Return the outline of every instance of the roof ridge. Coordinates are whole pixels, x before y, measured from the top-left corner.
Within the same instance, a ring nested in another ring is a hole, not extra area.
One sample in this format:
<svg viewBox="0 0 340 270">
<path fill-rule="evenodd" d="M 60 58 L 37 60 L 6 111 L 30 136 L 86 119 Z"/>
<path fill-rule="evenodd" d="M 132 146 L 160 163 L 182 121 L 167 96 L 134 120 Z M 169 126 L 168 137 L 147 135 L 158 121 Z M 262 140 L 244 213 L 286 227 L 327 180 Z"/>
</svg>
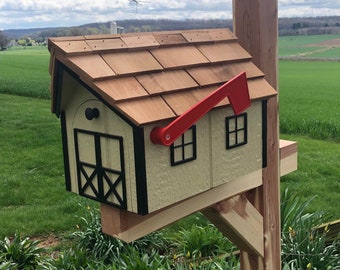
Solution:
<svg viewBox="0 0 340 270">
<path fill-rule="evenodd" d="M 65 37 L 54 37 L 49 39 L 49 49 L 53 43 L 65 54 L 82 54 L 86 53 L 91 54 L 97 52 L 128 50 L 140 50 L 150 48 L 177 46 L 190 44 L 194 45 L 216 43 L 233 42 L 237 40 L 237 38 L 228 28 L 222 28 L 218 29 L 209 29 L 185 30 L 165 31 L 133 33 L 116 34 L 94 35 L 75 36 Z"/>
</svg>

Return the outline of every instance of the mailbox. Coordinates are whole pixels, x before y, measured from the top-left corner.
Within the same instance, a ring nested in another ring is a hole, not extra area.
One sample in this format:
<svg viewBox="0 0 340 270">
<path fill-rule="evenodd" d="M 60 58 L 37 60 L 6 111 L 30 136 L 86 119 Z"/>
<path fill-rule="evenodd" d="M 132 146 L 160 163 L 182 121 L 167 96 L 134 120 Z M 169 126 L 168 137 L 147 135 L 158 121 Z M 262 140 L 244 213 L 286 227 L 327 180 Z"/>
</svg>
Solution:
<svg viewBox="0 0 340 270">
<path fill-rule="evenodd" d="M 266 126 L 267 117 L 266 100 L 278 93 L 265 81 L 263 73 L 251 62 L 251 57 L 238 43 L 234 34 L 227 29 L 198 30 L 57 38 L 49 38 L 52 108 L 52 112 L 61 119 L 66 188 L 78 194 L 137 214 L 144 215 L 168 206 L 243 176 L 262 177 L 262 169 L 266 163 L 266 147 L 267 143 Z M 227 87 L 239 92 L 246 87 L 245 94 L 250 103 L 236 111 L 227 90 L 225 97 L 216 98 L 216 90 Z M 186 119 L 195 106 L 203 113 L 185 126 L 180 126 L 177 136 L 162 131 L 181 117 Z M 202 112 L 202 107 L 212 95 L 215 102 Z M 170 142 L 163 144 L 161 136 Z"/>
</svg>

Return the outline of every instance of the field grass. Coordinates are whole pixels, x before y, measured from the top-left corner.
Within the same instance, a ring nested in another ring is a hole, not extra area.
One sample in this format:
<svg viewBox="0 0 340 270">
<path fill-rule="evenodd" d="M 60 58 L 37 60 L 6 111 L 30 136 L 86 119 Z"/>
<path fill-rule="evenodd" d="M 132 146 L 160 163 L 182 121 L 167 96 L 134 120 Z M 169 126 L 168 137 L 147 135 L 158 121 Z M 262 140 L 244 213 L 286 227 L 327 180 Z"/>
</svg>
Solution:
<svg viewBox="0 0 340 270">
<path fill-rule="evenodd" d="M 49 55 L 46 46 L 41 48 L 11 49 L 0 53 L 0 105 L 0 154 L 0 238 L 19 232 L 26 235 L 58 233 L 73 230 L 79 220 L 76 216 L 82 214 L 86 204 L 97 205 L 91 201 L 65 191 L 59 120 L 50 113 L 48 61 Z M 299 170 L 282 178 L 282 188 L 288 187 L 296 191 L 300 196 L 309 197 L 316 195 L 317 197 L 311 206 L 311 210 L 323 210 L 332 215 L 332 219 L 340 218 L 337 201 L 340 201 L 340 174 L 339 105 L 340 97 L 338 72 L 340 68 L 340 62 L 303 62 L 281 61 L 279 66 L 280 84 L 280 118 L 282 138 L 299 141 Z M 193 216 L 188 219 L 190 223 L 201 218 Z M 185 220 L 177 226 L 182 226 Z"/>
<path fill-rule="evenodd" d="M 340 53 L 339 44 L 336 46 L 327 45 L 323 44 L 323 45 L 319 44 L 320 42 L 331 41 L 329 40 L 339 39 L 340 35 L 314 35 L 310 36 L 284 36 L 279 38 L 279 57 L 298 57 L 315 58 L 326 59 L 324 58 L 340 59 Z"/>
<path fill-rule="evenodd" d="M 49 98 L 50 96 L 49 90 L 50 78 L 48 71 L 49 61 L 49 53 L 46 47 L 28 47 L 25 49 L 16 47 L 12 47 L 11 49 L 4 51 L 0 51 L 0 93 L 6 93 L 24 96 L 43 98 Z"/>
<path fill-rule="evenodd" d="M 340 62 L 317 62 L 311 61 L 307 62 L 297 61 L 280 61 L 279 67 L 280 119 L 280 127 L 282 133 L 301 134 L 310 136 L 311 138 L 333 140 L 339 143 L 340 139 L 340 78 L 339 74 L 340 68 Z"/>
<path fill-rule="evenodd" d="M 299 142 L 298 143 L 298 170 L 287 175 L 281 178 L 281 190 L 288 189 L 295 192 L 301 197 L 306 199 L 316 196 L 309 207 L 311 211 L 321 210 L 324 211 L 330 215 L 329 220 L 340 219 L 339 203 L 340 199 L 340 144 L 328 141 L 311 139 L 300 135 L 291 135 L 281 134 L 281 138 Z"/>
<path fill-rule="evenodd" d="M 0 99 L 0 114 L 4 117 L 0 117 L 0 152 L 0 240 L 6 235 L 12 235 L 19 232 L 27 235 L 46 234 L 74 229 L 78 220 L 75 216 L 81 214 L 83 210 L 79 203 L 90 203 L 65 191 L 64 182 L 59 121 L 49 112 L 49 100 L 45 100 L 1 94 Z"/>
</svg>

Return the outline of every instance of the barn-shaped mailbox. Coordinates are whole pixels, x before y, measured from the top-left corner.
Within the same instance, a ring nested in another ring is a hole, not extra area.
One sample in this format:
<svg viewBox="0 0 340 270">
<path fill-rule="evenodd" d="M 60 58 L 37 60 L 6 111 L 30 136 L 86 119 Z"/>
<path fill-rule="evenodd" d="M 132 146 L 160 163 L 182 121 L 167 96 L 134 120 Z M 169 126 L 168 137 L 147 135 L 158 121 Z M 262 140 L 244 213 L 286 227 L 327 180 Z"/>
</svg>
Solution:
<svg viewBox="0 0 340 270">
<path fill-rule="evenodd" d="M 113 206 L 142 215 L 150 213 L 185 199 L 246 175 L 261 179 L 266 160 L 267 130 L 266 100 L 277 93 L 264 78 L 264 74 L 252 63 L 251 57 L 239 44 L 234 34 L 226 29 L 215 29 L 114 35 L 55 38 L 49 40 L 49 49 L 51 53 L 50 72 L 52 76 L 52 111 L 61 118 L 66 184 L 68 190 Z M 169 146 L 152 143 L 150 135 L 155 127 L 165 126 L 180 116 L 215 90 L 242 72 L 246 72 L 251 106 L 236 116 L 226 97 Z"/>
</svg>

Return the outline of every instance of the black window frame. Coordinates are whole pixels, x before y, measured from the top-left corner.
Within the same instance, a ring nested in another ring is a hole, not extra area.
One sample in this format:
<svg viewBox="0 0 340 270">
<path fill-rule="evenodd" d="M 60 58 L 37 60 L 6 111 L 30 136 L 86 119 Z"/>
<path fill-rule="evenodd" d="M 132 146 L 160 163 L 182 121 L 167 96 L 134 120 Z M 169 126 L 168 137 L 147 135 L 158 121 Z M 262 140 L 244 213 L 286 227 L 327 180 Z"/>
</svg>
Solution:
<svg viewBox="0 0 340 270">
<path fill-rule="evenodd" d="M 247 113 L 242 113 L 242 114 L 230 116 L 226 117 L 226 149 L 232 149 L 238 147 L 239 147 L 248 143 L 248 120 Z M 243 126 L 240 126 L 241 122 L 239 121 L 242 119 Z M 243 132 L 243 136 L 239 137 L 241 132 Z M 231 136 L 233 136 L 234 140 L 231 139 Z M 239 139 L 242 138 L 241 140 Z"/>
<path fill-rule="evenodd" d="M 197 126 L 193 125 L 176 140 L 170 147 L 170 158 L 171 166 L 175 166 L 189 162 L 197 159 L 197 146 L 196 127 Z M 180 151 L 180 154 L 181 158 L 180 159 L 176 159 L 177 155 L 175 155 L 175 151 Z M 189 152 L 185 150 L 190 147 L 191 147 Z"/>
</svg>

